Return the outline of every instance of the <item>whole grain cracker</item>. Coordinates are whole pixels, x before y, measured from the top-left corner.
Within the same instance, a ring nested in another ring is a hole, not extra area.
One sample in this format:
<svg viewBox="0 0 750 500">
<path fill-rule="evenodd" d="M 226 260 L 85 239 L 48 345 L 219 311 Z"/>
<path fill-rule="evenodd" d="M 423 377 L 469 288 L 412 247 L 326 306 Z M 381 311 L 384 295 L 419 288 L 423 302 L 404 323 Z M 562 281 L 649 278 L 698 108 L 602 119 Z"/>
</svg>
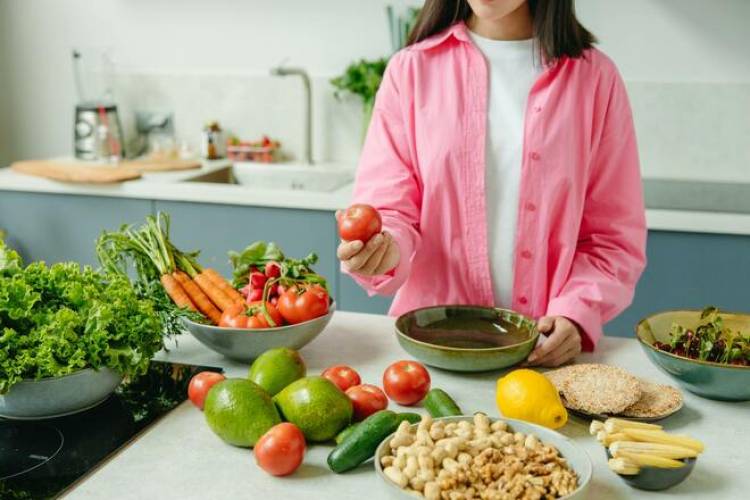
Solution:
<svg viewBox="0 0 750 500">
<path fill-rule="evenodd" d="M 568 408 L 592 414 L 615 414 L 620 413 L 637 402 L 641 396 L 641 385 L 639 379 L 619 367 L 600 364 L 582 364 L 565 367 L 563 374 L 553 374 L 551 379 L 560 379 L 559 389 Z"/>
<path fill-rule="evenodd" d="M 620 415 L 627 417 L 642 418 L 656 418 L 668 416 L 676 411 L 682 406 L 683 400 L 682 394 L 679 390 L 672 386 L 653 383 L 644 380 L 640 380 L 642 394 L 640 399 L 635 403 L 624 410 Z"/>
</svg>

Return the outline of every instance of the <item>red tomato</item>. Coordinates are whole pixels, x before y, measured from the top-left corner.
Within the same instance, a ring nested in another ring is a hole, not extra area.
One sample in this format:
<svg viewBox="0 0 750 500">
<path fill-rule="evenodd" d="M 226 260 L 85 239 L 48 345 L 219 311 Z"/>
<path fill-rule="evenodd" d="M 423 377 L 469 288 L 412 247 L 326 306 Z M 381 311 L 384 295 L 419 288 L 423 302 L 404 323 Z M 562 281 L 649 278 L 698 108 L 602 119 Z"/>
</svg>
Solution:
<svg viewBox="0 0 750 500">
<path fill-rule="evenodd" d="M 270 328 L 271 326 L 262 310 L 260 301 L 249 302 L 247 306 L 243 304 L 234 304 L 223 312 L 219 326 L 232 328 L 247 329 Z M 266 310 L 276 326 L 282 326 L 284 321 L 276 306 L 270 302 L 266 302 Z"/>
<path fill-rule="evenodd" d="M 254 453 L 257 464 L 266 472 L 275 476 L 285 476 L 294 472 L 301 464 L 304 457 L 306 445 L 303 433 L 296 425 L 284 422 L 276 425 L 270 429 L 259 439 L 254 448 Z"/>
<path fill-rule="evenodd" d="M 375 235 L 381 232 L 382 228 L 381 216 L 375 208 L 369 205 L 363 204 L 356 204 L 351 206 L 342 213 L 339 219 L 338 224 L 339 234 L 342 240 L 349 241 L 360 240 L 366 242 Z"/>
<path fill-rule="evenodd" d="M 283 294 L 279 296 L 278 305 L 279 311 L 285 320 L 290 324 L 296 324 L 311 320 L 324 315 L 328 312 L 329 302 L 329 297 L 327 291 L 320 285 L 315 284 L 304 287 L 290 287 Z"/>
<path fill-rule="evenodd" d="M 189 384 L 188 389 L 188 397 L 195 406 L 202 410 L 204 406 L 204 402 L 207 394 L 211 387 L 217 383 L 224 380 L 225 376 L 219 373 L 206 371 L 194 375 Z"/>
<path fill-rule="evenodd" d="M 222 314 L 219 324 L 220 327 L 236 328 L 241 329 L 248 328 L 249 317 L 246 313 L 246 306 L 240 303 L 236 303 L 225 310 Z"/>
<path fill-rule="evenodd" d="M 345 391 L 352 402 L 354 411 L 353 419 L 356 421 L 361 421 L 376 412 L 387 408 L 388 404 L 388 399 L 381 389 L 373 385 L 363 384 L 351 387 Z"/>
<path fill-rule="evenodd" d="M 423 399 L 429 390 L 431 384 L 430 375 L 424 366 L 418 362 L 403 360 L 391 364 L 385 371 L 383 377 L 383 386 L 387 395 L 393 400 L 398 403 L 406 406 L 414 405 Z"/>
<path fill-rule="evenodd" d="M 361 379 L 358 373 L 351 367 L 344 365 L 336 365 L 328 368 L 322 372 L 322 376 L 337 385 L 342 391 L 346 391 L 351 387 L 359 385 L 361 383 Z"/>
<path fill-rule="evenodd" d="M 266 311 L 271 318 L 275 325 L 271 326 L 261 308 L 261 301 L 257 301 L 249 304 L 250 312 L 253 313 L 252 317 L 248 323 L 248 328 L 269 328 L 283 326 L 284 320 L 276 306 L 270 302 L 266 302 Z"/>
</svg>

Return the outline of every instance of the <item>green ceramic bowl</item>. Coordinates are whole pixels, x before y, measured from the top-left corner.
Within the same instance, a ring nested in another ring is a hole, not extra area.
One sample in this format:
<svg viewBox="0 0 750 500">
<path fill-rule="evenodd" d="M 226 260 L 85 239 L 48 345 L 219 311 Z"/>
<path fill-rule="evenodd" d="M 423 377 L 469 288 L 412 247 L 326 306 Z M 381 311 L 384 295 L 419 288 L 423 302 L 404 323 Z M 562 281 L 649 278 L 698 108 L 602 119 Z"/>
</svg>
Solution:
<svg viewBox="0 0 750 500">
<path fill-rule="evenodd" d="M 428 365 L 453 371 L 474 372 L 503 369 L 523 361 L 534 348 L 539 334 L 535 322 L 513 311 L 495 308 L 472 306 L 434 306 L 415 310 L 401 316 L 396 321 L 396 332 L 399 343 L 408 353 Z"/>
<path fill-rule="evenodd" d="M 669 333 L 672 324 L 676 322 L 687 328 L 695 328 L 699 322 L 701 311 L 695 310 L 677 310 L 658 313 L 643 319 L 636 325 L 636 334 L 647 357 L 658 367 L 676 380 L 679 385 L 700 396 L 711 399 L 730 401 L 741 401 L 750 400 L 750 367 L 738 366 L 690 359 L 662 351 L 652 345 L 657 341 L 668 343 L 670 339 Z M 726 326 L 734 330 L 738 330 L 745 334 L 750 333 L 750 315 L 726 313 L 720 313 Z"/>
</svg>

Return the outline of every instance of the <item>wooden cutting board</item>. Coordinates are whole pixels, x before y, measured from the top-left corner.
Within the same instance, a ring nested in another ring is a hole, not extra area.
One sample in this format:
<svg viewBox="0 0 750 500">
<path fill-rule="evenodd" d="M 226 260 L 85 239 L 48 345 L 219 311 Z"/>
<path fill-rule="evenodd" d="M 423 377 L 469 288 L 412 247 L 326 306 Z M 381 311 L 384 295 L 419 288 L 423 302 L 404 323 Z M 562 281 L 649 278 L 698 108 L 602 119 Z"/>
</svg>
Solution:
<svg viewBox="0 0 750 500">
<path fill-rule="evenodd" d="M 64 182 L 79 183 L 116 183 L 140 178 L 143 172 L 157 172 L 192 169 L 201 167 L 201 162 L 194 160 L 163 160 L 159 161 L 143 160 L 124 161 L 116 165 L 70 161 L 48 160 L 32 160 L 12 163 L 11 168 L 17 172 Z"/>
</svg>

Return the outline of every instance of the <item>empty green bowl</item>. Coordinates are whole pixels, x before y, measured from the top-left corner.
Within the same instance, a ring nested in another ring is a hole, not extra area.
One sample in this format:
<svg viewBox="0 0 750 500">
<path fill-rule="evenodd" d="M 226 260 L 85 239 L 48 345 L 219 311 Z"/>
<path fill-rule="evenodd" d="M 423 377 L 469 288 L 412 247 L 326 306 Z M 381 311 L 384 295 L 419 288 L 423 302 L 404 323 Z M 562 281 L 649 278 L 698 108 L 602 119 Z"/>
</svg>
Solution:
<svg viewBox="0 0 750 500">
<path fill-rule="evenodd" d="M 652 345 L 657 341 L 669 343 L 671 325 L 675 322 L 687 328 L 693 329 L 699 324 L 701 311 L 693 310 L 678 310 L 658 313 L 641 320 L 636 327 L 636 334 L 647 357 L 660 369 L 675 379 L 677 383 L 689 391 L 706 398 L 729 401 L 741 401 L 750 400 L 750 367 L 724 364 L 687 358 L 660 350 Z M 734 330 L 738 330 L 745 334 L 750 331 L 750 315 L 720 312 L 724 324 Z"/>
<path fill-rule="evenodd" d="M 448 370 L 466 372 L 475 372 L 504 369 L 525 360 L 535 346 L 539 333 L 533 320 L 513 311 L 496 308 L 457 305 L 453 306 L 437 306 L 418 309 L 400 316 L 396 321 L 396 334 L 399 342 L 404 350 L 427 365 Z"/>
</svg>

